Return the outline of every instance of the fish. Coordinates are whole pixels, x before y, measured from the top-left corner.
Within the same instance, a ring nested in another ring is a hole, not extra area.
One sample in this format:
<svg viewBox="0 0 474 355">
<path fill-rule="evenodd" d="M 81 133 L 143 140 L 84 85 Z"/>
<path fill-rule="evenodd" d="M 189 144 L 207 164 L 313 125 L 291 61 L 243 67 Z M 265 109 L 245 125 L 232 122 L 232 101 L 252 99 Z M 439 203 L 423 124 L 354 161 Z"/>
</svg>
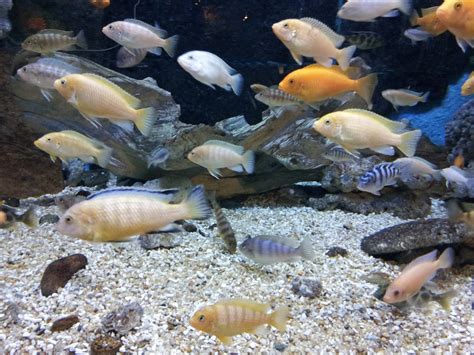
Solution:
<svg viewBox="0 0 474 355">
<path fill-rule="evenodd" d="M 474 175 L 469 173 L 465 170 L 453 165 L 447 168 L 441 170 L 441 175 L 445 178 L 447 187 L 450 184 L 458 184 L 466 186 L 474 186 Z"/>
<path fill-rule="evenodd" d="M 465 167 L 465 159 L 463 154 L 461 150 L 456 156 L 453 162 L 453 165 L 461 169 Z"/>
<path fill-rule="evenodd" d="M 95 7 L 99 9 L 104 9 L 111 5 L 111 0 L 89 0 L 89 3 Z"/>
<path fill-rule="evenodd" d="M 354 91 L 365 100 L 370 107 L 372 107 L 372 97 L 378 81 L 376 74 L 371 74 L 356 80 L 352 79 L 337 66 L 327 68 L 317 64 L 313 64 L 301 69 L 296 70 L 288 74 L 279 84 L 278 88 L 283 91 L 303 101 L 307 104 L 312 104 L 332 98 L 336 98 L 346 93 Z"/>
<path fill-rule="evenodd" d="M 382 163 L 376 165 L 370 170 L 360 177 L 357 186 L 357 190 L 368 192 L 375 195 L 380 196 L 380 191 L 386 186 L 396 185 L 397 180 L 400 176 L 400 170 L 392 163 Z"/>
<path fill-rule="evenodd" d="M 250 86 L 253 91 L 257 94 L 266 90 L 270 88 L 269 87 L 261 84 L 253 84 Z"/>
<path fill-rule="evenodd" d="M 218 179 L 222 176 L 218 169 L 227 168 L 238 173 L 243 173 L 244 171 L 248 174 L 254 174 L 255 159 L 255 155 L 253 151 L 249 150 L 244 153 L 244 147 L 217 140 L 210 140 L 195 148 L 186 156 L 190 161 L 206 168 L 212 176 Z"/>
<path fill-rule="evenodd" d="M 88 196 L 77 195 L 72 194 L 68 195 L 63 195 L 55 197 L 54 201 L 56 205 L 62 214 L 63 213 L 67 211 L 67 210 L 75 204 L 84 201 L 87 197 Z"/>
<path fill-rule="evenodd" d="M 446 26 L 449 31 L 454 35 L 459 46 L 465 53 L 469 47 L 474 48 L 474 23 L 472 19 L 474 15 L 474 3 L 470 0 L 444 0 L 444 2 L 437 8 L 436 15 L 442 25 Z"/>
<path fill-rule="evenodd" d="M 355 45 L 358 49 L 363 50 L 371 50 L 379 48 L 385 46 L 385 41 L 383 37 L 379 34 L 375 32 L 369 31 L 354 31 L 350 34 L 345 36 L 346 37 L 346 41 L 353 45 Z"/>
<path fill-rule="evenodd" d="M 133 19 L 125 19 L 127 20 L 113 22 L 103 27 L 102 31 L 104 35 L 126 48 L 133 49 L 142 49 L 146 48 L 150 53 L 160 56 L 163 49 L 171 57 L 175 56 L 179 38 L 178 34 L 167 38 L 167 32 L 157 26 L 153 26 L 139 20 Z"/>
<path fill-rule="evenodd" d="M 55 229 L 60 233 L 68 236 L 94 242 L 128 241 L 139 235 L 157 231 L 168 232 L 180 230 L 173 222 L 184 219 L 204 219 L 209 218 L 212 212 L 205 196 L 204 189 L 200 184 L 192 189 L 188 196 L 180 203 L 170 203 L 179 190 L 175 189 L 167 190 L 152 190 L 140 188 L 114 188 L 103 190 L 89 196 L 86 200 L 73 205 L 61 217 Z"/>
<path fill-rule="evenodd" d="M 254 96 L 256 100 L 261 102 L 271 108 L 278 107 L 293 105 L 298 105 L 305 104 L 301 100 L 277 88 L 273 87 L 268 87 L 264 90 L 259 92 Z"/>
<path fill-rule="evenodd" d="M 50 90 L 54 90 L 54 82 L 58 79 L 67 75 L 80 72 L 80 69 L 75 66 L 55 58 L 41 58 L 33 63 L 25 65 L 17 70 L 17 75 L 23 80 L 40 88 L 40 92 L 47 102 L 52 100 L 53 96 Z"/>
<path fill-rule="evenodd" d="M 141 103 L 141 101 L 107 79 L 95 74 L 85 73 L 87 74 L 73 74 L 67 75 L 55 81 L 54 86 L 57 91 L 74 107 L 80 112 L 83 117 L 96 127 L 101 126 L 97 119 L 100 118 L 105 118 L 127 131 L 133 131 L 133 124 L 145 136 L 149 136 L 154 123 L 157 118 L 157 113 L 153 107 L 138 109 Z"/>
<path fill-rule="evenodd" d="M 22 212 L 18 209 L 17 209 L 4 204 L 0 206 L 0 229 L 12 229 L 20 222 L 26 225 L 31 228 L 36 228 L 38 225 L 38 219 L 36 215 L 36 210 L 34 206 L 30 206 L 26 211 Z"/>
<path fill-rule="evenodd" d="M 215 197 L 215 193 L 212 194 L 210 199 L 211 203 L 213 209 L 217 224 L 218 235 L 221 237 L 225 244 L 228 251 L 233 255 L 236 251 L 237 247 L 237 243 L 234 232 L 230 223 L 227 219 Z"/>
<path fill-rule="evenodd" d="M 360 22 L 372 22 L 379 17 L 394 17 L 398 16 L 400 11 L 406 15 L 410 16 L 413 10 L 413 0 L 348 0 L 338 11 L 337 16 L 342 19 Z"/>
<path fill-rule="evenodd" d="M 418 157 L 404 158 L 399 158 L 394 161 L 393 165 L 398 168 L 400 172 L 400 176 L 401 180 L 405 182 L 408 181 L 414 177 L 425 176 L 429 176 L 436 181 L 440 181 L 442 178 L 441 171 L 437 169 L 435 165 L 425 159 Z"/>
<path fill-rule="evenodd" d="M 289 263 L 297 261 L 301 259 L 313 260 L 315 256 L 311 243 L 309 239 L 304 239 L 299 246 L 297 242 L 291 239 L 276 236 L 262 235 L 253 238 L 249 236 L 239 245 L 239 249 L 243 255 L 257 263 L 265 265 L 282 262 Z"/>
<path fill-rule="evenodd" d="M 411 157 L 415 155 L 417 145 L 422 134 L 421 130 L 416 130 L 405 132 L 406 123 L 397 121 L 393 121 L 377 114 L 369 111 L 357 109 L 347 109 L 349 110 L 338 111 L 328 114 L 322 117 L 313 124 L 313 129 L 335 143 L 341 146 L 347 151 L 354 154 L 357 150 L 369 148 L 378 153 L 386 155 L 394 155 L 395 151 L 393 147 L 397 147 L 405 156 Z"/>
<path fill-rule="evenodd" d="M 244 80 L 242 75 L 238 73 L 235 69 L 231 67 L 219 57 L 212 53 L 204 51 L 190 51 L 180 56 L 177 60 L 179 65 L 195 79 L 200 82 L 214 89 L 215 89 L 214 85 L 217 85 L 227 91 L 233 91 L 238 96 L 242 93 Z"/>
<path fill-rule="evenodd" d="M 51 160 L 55 162 L 57 157 L 62 161 L 66 163 L 76 158 L 86 163 L 95 164 L 105 169 L 110 164 L 112 159 L 113 149 L 96 140 L 90 138 L 75 131 L 69 130 L 62 131 L 50 133 L 43 136 L 35 141 L 34 144 L 36 147 L 50 155 Z"/>
<path fill-rule="evenodd" d="M 121 47 L 117 53 L 116 66 L 119 68 L 128 68 L 133 67 L 141 63 L 145 58 L 148 51 L 146 48 L 140 49 L 132 49 Z"/>
<path fill-rule="evenodd" d="M 461 92 L 462 96 L 469 96 L 474 94 L 474 71 L 472 71 L 468 78 L 463 84 L 461 88 Z"/>
<path fill-rule="evenodd" d="M 23 41 L 22 46 L 23 49 L 43 54 L 52 54 L 57 51 L 61 50 L 66 51 L 74 50 L 78 47 L 84 49 L 88 48 L 87 42 L 83 31 L 82 30 L 74 37 L 74 32 L 52 29 L 46 29 L 28 37 Z"/>
<path fill-rule="evenodd" d="M 419 29 L 424 31 L 428 33 L 433 37 L 438 36 L 442 34 L 447 31 L 447 27 L 441 23 L 437 16 L 436 12 L 439 6 L 434 7 L 421 9 L 422 17 L 419 17 L 418 12 L 414 11 L 410 19 L 411 26 L 418 26 Z"/>
<path fill-rule="evenodd" d="M 326 67 L 330 67 L 333 63 L 334 58 L 344 71 L 349 67 L 349 63 L 356 50 L 356 46 L 351 46 L 340 49 L 345 40 L 344 36 L 338 34 L 326 25 L 318 20 L 306 17 L 299 19 L 286 19 L 272 25 L 272 30 L 276 36 L 289 50 L 293 58 L 299 65 L 303 65 L 303 57 L 310 57 L 316 62 Z"/>
<path fill-rule="evenodd" d="M 433 35 L 430 33 L 418 28 L 414 28 L 412 29 L 408 29 L 404 31 L 404 36 L 411 40 L 413 45 L 417 42 L 423 41 L 427 41 L 428 39 L 433 38 Z"/>
<path fill-rule="evenodd" d="M 456 223 L 463 223 L 472 229 L 474 226 L 474 208 L 467 209 L 465 205 L 461 203 L 457 200 L 452 199 L 447 202 L 448 216 L 451 222 Z"/>
<path fill-rule="evenodd" d="M 404 106 L 408 106 L 412 107 L 416 105 L 421 102 L 426 103 L 431 92 L 422 93 L 409 90 L 405 89 L 400 89 L 396 90 L 392 89 L 382 91 L 382 96 L 393 105 L 394 109 L 398 112 L 398 107 Z"/>
<path fill-rule="evenodd" d="M 323 157 L 334 162 L 343 162 L 356 160 L 360 159 L 360 155 L 356 155 L 349 153 L 343 148 L 339 146 L 333 144 L 329 146 L 328 146 L 322 154 Z"/>
<path fill-rule="evenodd" d="M 281 332 L 286 331 L 286 325 L 289 315 L 289 311 L 288 307 L 284 306 L 278 308 L 273 312 L 269 313 L 271 306 L 268 304 L 262 304 L 250 300 L 240 299 L 229 299 L 222 300 L 212 305 L 205 306 L 197 310 L 190 319 L 190 325 L 196 329 L 215 336 L 226 345 L 231 345 L 233 336 L 243 333 L 264 334 L 267 328 L 267 324 L 276 328 Z"/>
<path fill-rule="evenodd" d="M 451 248 L 446 248 L 438 259 L 436 259 L 437 253 L 437 249 L 431 252 L 415 259 L 407 265 L 397 278 L 391 282 L 382 300 L 387 303 L 397 303 L 405 301 L 409 299 L 418 293 L 424 285 L 436 275 L 437 270 L 442 269 L 450 268 L 454 261 L 454 250 Z"/>
</svg>

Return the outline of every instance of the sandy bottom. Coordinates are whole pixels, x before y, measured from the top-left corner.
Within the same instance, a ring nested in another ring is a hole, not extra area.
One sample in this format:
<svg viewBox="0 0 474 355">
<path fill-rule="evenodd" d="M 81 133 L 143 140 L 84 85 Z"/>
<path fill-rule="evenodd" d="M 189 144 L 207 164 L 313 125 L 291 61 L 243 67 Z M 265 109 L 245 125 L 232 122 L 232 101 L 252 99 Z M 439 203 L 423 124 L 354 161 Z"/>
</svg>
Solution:
<svg viewBox="0 0 474 355">
<path fill-rule="evenodd" d="M 91 342 L 101 331 L 101 317 L 125 303 L 136 301 L 140 303 L 145 312 L 141 326 L 122 337 L 122 351 L 140 352 L 205 352 L 214 351 L 279 353 L 276 349 L 287 346 L 285 352 L 298 352 L 320 350 L 389 351 L 441 351 L 465 353 L 474 350 L 474 327 L 471 306 L 471 278 L 474 273 L 474 266 L 442 272 L 436 279 L 440 291 L 456 288 L 460 293 L 453 301 L 452 311 L 448 314 L 435 303 L 430 311 L 412 310 L 404 314 L 371 296 L 377 287 L 360 279 L 367 273 L 380 271 L 395 275 L 400 271 L 400 266 L 369 257 L 359 249 L 360 240 L 371 233 L 403 221 L 388 214 L 364 216 L 337 211 L 318 212 L 310 208 L 283 208 L 243 207 L 235 210 L 224 210 L 241 242 L 246 235 L 274 234 L 296 238 L 310 238 L 317 254 L 316 260 L 261 267 L 238 254 L 230 255 L 224 251 L 221 241 L 209 227 L 216 221 L 195 222 L 201 232 L 187 233 L 180 236 L 182 244 L 175 248 L 149 251 L 142 249 L 136 241 L 125 244 L 94 244 L 61 236 L 53 230 L 53 225 L 44 225 L 34 231 L 21 226 L 14 232 L 0 230 L 0 313 L 5 312 L 6 302 L 14 302 L 20 307 L 20 321 L 16 324 L 0 323 L 0 352 L 65 351 L 87 353 Z M 283 335 L 274 329 L 264 336 L 246 334 L 235 336 L 232 346 L 225 347 L 216 338 L 193 329 L 188 320 L 197 307 L 234 296 L 269 303 L 273 306 L 288 305 L 292 311 L 287 330 Z M 49 297 L 41 296 L 39 286 L 43 271 L 50 262 L 73 253 L 85 254 L 89 261 L 87 268 L 78 272 L 60 292 Z M 324 289 L 322 296 L 316 299 L 302 298 L 291 291 L 291 281 L 296 275 L 320 279 Z M 49 329 L 54 320 L 75 313 L 81 321 L 67 331 L 52 333 Z M 350 252 L 347 257 L 328 258 L 324 253 L 332 246 L 344 247 Z M 40 209 L 40 215 L 57 212 L 55 207 Z M 353 229 L 345 228 L 350 223 Z"/>
</svg>

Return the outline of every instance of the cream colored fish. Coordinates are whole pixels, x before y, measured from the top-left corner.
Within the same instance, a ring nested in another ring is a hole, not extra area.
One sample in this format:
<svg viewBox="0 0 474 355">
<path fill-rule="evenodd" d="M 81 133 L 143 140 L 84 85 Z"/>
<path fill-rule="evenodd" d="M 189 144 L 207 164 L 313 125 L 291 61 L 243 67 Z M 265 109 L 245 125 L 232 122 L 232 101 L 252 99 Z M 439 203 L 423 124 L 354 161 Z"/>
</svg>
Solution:
<svg viewBox="0 0 474 355">
<path fill-rule="evenodd" d="M 51 54 L 59 50 L 68 51 L 76 49 L 76 46 L 87 50 L 88 46 L 82 29 L 75 37 L 73 32 L 53 29 L 46 29 L 26 38 L 21 47 L 26 50 L 44 54 Z"/>
<path fill-rule="evenodd" d="M 254 172 L 255 156 L 253 151 L 248 151 L 244 153 L 244 148 L 240 146 L 234 145 L 223 141 L 215 140 L 210 140 L 192 150 L 187 156 L 189 160 L 197 164 L 206 168 L 212 176 L 218 179 L 221 175 L 219 169 L 227 168 L 239 173 L 246 172 L 251 175 Z"/>
<path fill-rule="evenodd" d="M 372 22 L 378 17 L 393 17 L 398 16 L 399 12 L 400 11 L 409 16 L 410 16 L 413 10 L 413 0 L 347 0 L 347 2 L 339 9 L 337 16 L 343 19 L 361 22 Z"/>
<path fill-rule="evenodd" d="M 310 18 L 303 18 L 301 19 L 287 19 L 273 24 L 272 29 L 274 33 L 290 51 L 291 54 L 298 64 L 303 64 L 303 57 L 310 57 L 320 64 L 329 67 L 333 64 L 333 58 L 337 61 L 342 70 L 346 70 L 350 66 L 350 61 L 356 49 L 356 46 L 351 46 L 341 49 L 339 49 L 343 44 L 345 37 L 336 33 L 326 25 L 316 19 Z"/>
<path fill-rule="evenodd" d="M 399 158 L 393 162 L 394 166 L 398 168 L 400 172 L 402 181 L 407 181 L 414 177 L 424 176 L 430 176 L 437 181 L 440 181 L 442 178 L 441 171 L 437 169 L 435 165 L 426 160 L 419 157 L 412 157 L 410 158 Z"/>
<path fill-rule="evenodd" d="M 417 258 L 408 264 L 399 276 L 389 285 L 383 298 L 384 302 L 391 303 L 397 303 L 405 301 L 417 294 L 420 291 L 424 284 L 431 280 L 436 274 L 437 270 L 451 267 L 454 260 L 454 250 L 451 248 L 447 248 L 437 260 L 437 249 L 431 252 Z"/>
<path fill-rule="evenodd" d="M 187 219 L 204 219 L 209 217 L 212 212 L 204 194 L 203 186 L 196 186 L 182 203 L 172 204 L 170 202 L 179 190 L 167 190 L 161 191 L 132 188 L 115 188 L 102 191 L 90 196 L 84 201 L 75 204 L 66 211 L 56 226 L 56 230 L 65 235 L 85 240 L 97 242 L 126 241 L 138 235 L 156 231 L 169 231 L 177 229 L 172 223 L 178 220 Z"/>
<path fill-rule="evenodd" d="M 342 111 L 334 112 L 324 116 L 314 123 L 313 128 L 322 135 L 334 142 L 340 145 L 349 152 L 354 154 L 357 150 L 369 148 L 378 153 L 386 155 L 395 155 L 394 146 L 400 150 L 407 156 L 411 157 L 415 154 L 417 145 L 422 133 L 420 130 L 416 130 L 408 132 L 403 132 L 405 128 L 405 124 L 401 122 L 393 121 L 372 112 L 358 109 L 350 109 Z"/>
<path fill-rule="evenodd" d="M 156 113 L 154 107 L 139 109 L 141 101 L 110 81 L 98 75 L 86 73 L 88 74 L 71 74 L 55 81 L 54 86 L 56 90 L 90 122 L 97 127 L 101 126 L 97 118 L 105 118 L 117 125 L 128 131 L 133 131 L 133 123 L 144 136 L 148 136 L 156 119 Z"/>
<path fill-rule="evenodd" d="M 91 163 L 96 164 L 104 168 L 110 163 L 113 150 L 102 143 L 98 141 L 91 139 L 86 136 L 74 131 L 66 130 L 65 131 L 50 133 L 43 136 L 34 142 L 35 146 L 42 150 L 50 155 L 52 161 L 55 162 L 57 156 L 64 162 L 77 158 L 87 163 Z"/>
<path fill-rule="evenodd" d="M 391 89 L 382 91 L 382 96 L 393 105 L 394 109 L 398 111 L 398 107 L 403 106 L 414 106 L 421 102 L 426 103 L 428 99 L 430 92 L 422 93 L 404 89 L 395 90 Z"/>
<path fill-rule="evenodd" d="M 471 73 L 468 78 L 464 83 L 462 86 L 461 90 L 461 94 L 464 96 L 474 95 L 474 72 L 471 72 Z"/>
</svg>

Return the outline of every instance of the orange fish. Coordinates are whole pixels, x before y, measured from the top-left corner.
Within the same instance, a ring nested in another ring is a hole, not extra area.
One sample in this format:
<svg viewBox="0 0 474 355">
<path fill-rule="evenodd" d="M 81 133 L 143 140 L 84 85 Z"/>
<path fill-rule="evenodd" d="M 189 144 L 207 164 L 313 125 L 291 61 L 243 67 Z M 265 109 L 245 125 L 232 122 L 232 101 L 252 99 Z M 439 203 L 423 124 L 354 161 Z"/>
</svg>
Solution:
<svg viewBox="0 0 474 355">
<path fill-rule="evenodd" d="M 300 99 L 308 104 L 312 104 L 326 100 L 330 98 L 335 98 L 345 93 L 354 91 L 366 101 L 370 108 L 372 105 L 372 97 L 376 86 L 378 82 L 377 75 L 373 74 L 354 80 L 337 66 L 333 66 L 328 68 L 318 64 L 313 64 L 301 69 L 296 70 L 287 75 L 279 84 L 279 89 Z"/>
<path fill-rule="evenodd" d="M 89 0 L 90 4 L 91 4 L 97 8 L 101 9 L 105 9 L 106 7 L 110 6 L 111 1 L 109 0 Z"/>
<path fill-rule="evenodd" d="M 440 22 L 436 14 L 438 6 L 429 8 L 422 9 L 422 17 L 419 17 L 415 10 L 414 14 L 410 20 L 412 26 L 419 26 L 422 30 L 431 34 L 434 36 L 437 36 L 447 31 L 447 27 Z"/>
<path fill-rule="evenodd" d="M 449 31 L 455 36 L 458 44 L 464 52 L 470 47 L 474 47 L 474 0 L 445 0 L 443 4 L 437 9 L 436 14 L 442 25 L 446 26 Z"/>
<path fill-rule="evenodd" d="M 453 164 L 455 166 L 461 169 L 463 169 L 465 166 L 465 159 L 461 151 L 455 158 Z"/>
</svg>

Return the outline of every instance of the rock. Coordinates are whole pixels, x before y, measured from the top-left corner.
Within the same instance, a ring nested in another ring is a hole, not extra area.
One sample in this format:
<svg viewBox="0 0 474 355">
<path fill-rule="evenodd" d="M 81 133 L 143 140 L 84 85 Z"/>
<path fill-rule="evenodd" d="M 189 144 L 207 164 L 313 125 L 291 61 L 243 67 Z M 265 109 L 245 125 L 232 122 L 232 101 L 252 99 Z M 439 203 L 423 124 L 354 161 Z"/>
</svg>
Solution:
<svg viewBox="0 0 474 355">
<path fill-rule="evenodd" d="M 9 301 L 3 303 L 3 307 L 0 310 L 0 322 L 3 322 L 4 325 L 7 326 L 10 324 L 15 324 L 19 323 L 20 319 L 19 317 L 20 313 L 20 307 L 17 303 Z"/>
<path fill-rule="evenodd" d="M 182 226 L 185 231 L 189 233 L 193 232 L 197 232 L 198 230 L 198 229 L 195 225 L 191 223 L 185 222 Z"/>
<path fill-rule="evenodd" d="M 47 214 L 40 217 L 39 222 L 40 225 L 45 224 L 54 224 L 58 222 L 60 218 L 57 215 L 53 214 Z"/>
<path fill-rule="evenodd" d="M 176 234 L 170 233 L 151 233 L 149 234 L 143 235 L 139 237 L 139 242 L 141 247 L 148 250 L 156 249 L 160 248 L 169 249 L 175 248 L 181 244 Z"/>
<path fill-rule="evenodd" d="M 79 318 L 75 315 L 71 315 L 66 317 L 58 319 L 54 321 L 51 327 L 51 331 L 54 332 L 63 331 L 69 329 L 74 325 L 79 322 Z"/>
<path fill-rule="evenodd" d="M 3 201 L 3 204 L 5 204 L 12 207 L 20 207 L 20 200 L 16 198 L 12 198 L 7 196 L 0 196 L 0 201 Z"/>
<path fill-rule="evenodd" d="M 338 255 L 343 257 L 347 256 L 348 252 L 347 250 L 341 247 L 337 247 L 337 246 L 335 247 L 331 247 L 326 253 L 327 256 L 332 257 L 338 256 Z"/>
<path fill-rule="evenodd" d="M 447 160 L 452 164 L 454 160 L 459 153 L 462 153 L 466 162 L 474 161 L 474 100 L 470 100 L 462 106 L 458 110 L 451 121 L 446 124 L 446 146 L 450 149 L 450 153 Z"/>
<path fill-rule="evenodd" d="M 296 294 L 304 297 L 311 298 L 319 297 L 322 292 L 322 284 L 318 280 L 311 278 L 307 278 L 295 277 L 292 282 L 292 291 Z"/>
<path fill-rule="evenodd" d="M 141 321 L 144 313 L 143 308 L 137 302 L 133 302 L 122 307 L 108 314 L 102 319 L 102 323 L 103 327 L 106 331 L 114 331 L 121 335 L 125 335 L 131 330 L 141 325 Z"/>
<path fill-rule="evenodd" d="M 274 345 L 274 349 L 280 352 L 283 352 L 288 346 L 288 345 L 281 343 L 277 343 Z"/>
<path fill-rule="evenodd" d="M 386 212 L 403 219 L 425 218 L 431 211 L 431 201 L 428 195 L 422 194 L 416 194 L 409 190 L 396 190 L 386 187 L 381 196 L 377 196 L 366 193 L 326 194 L 323 198 L 316 199 L 310 198 L 308 202 L 309 206 L 318 210 L 325 210 L 323 211 L 338 209 L 349 212 L 367 215 L 371 213 L 381 213 Z"/>
<path fill-rule="evenodd" d="M 107 335 L 100 335 L 94 339 L 90 346 L 90 355 L 113 355 L 117 354 L 122 346 L 122 343 L 120 339 L 117 339 Z"/>
<path fill-rule="evenodd" d="M 88 262 L 86 257 L 81 254 L 75 254 L 56 260 L 48 265 L 42 277 L 40 285 L 42 295 L 47 297 L 54 293 L 58 292 L 59 288 L 63 288 L 76 272 L 86 267 Z"/>
</svg>

